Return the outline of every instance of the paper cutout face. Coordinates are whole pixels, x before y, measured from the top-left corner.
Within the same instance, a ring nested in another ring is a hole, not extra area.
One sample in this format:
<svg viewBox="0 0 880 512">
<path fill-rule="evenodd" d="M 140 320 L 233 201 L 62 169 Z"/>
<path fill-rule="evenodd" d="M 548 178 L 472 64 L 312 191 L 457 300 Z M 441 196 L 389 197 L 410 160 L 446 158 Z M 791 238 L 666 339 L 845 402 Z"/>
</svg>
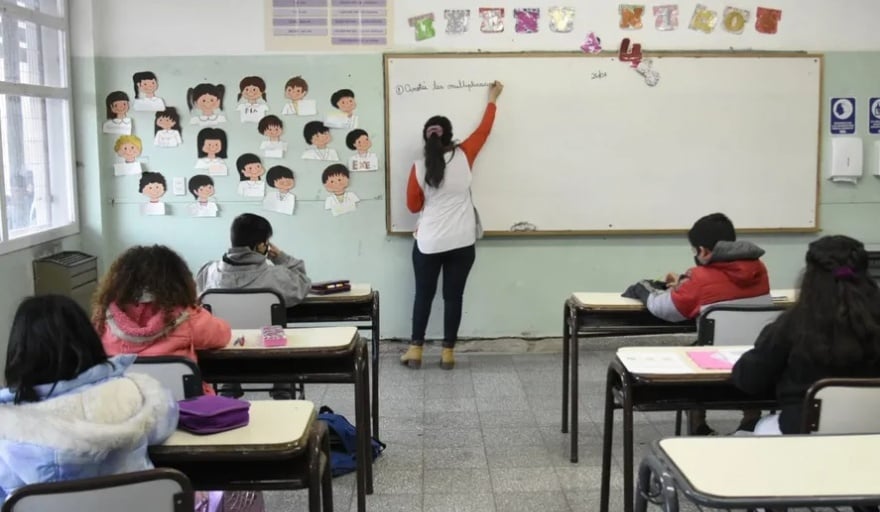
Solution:
<svg viewBox="0 0 880 512">
<path fill-rule="evenodd" d="M 264 80 L 260 77 L 256 76 L 249 76 L 243 78 L 240 82 L 239 102 L 243 98 L 250 103 L 256 103 L 261 99 L 265 101 L 266 97 L 265 96 L 266 85 Z"/>
<path fill-rule="evenodd" d="M 308 83 L 299 75 L 288 80 L 285 86 L 285 97 L 295 102 L 304 99 L 308 93 Z"/>
<path fill-rule="evenodd" d="M 258 125 L 258 131 L 271 141 L 279 141 L 281 136 L 283 133 L 283 122 L 277 116 L 271 115 L 261 119 Z"/>
<path fill-rule="evenodd" d="M 349 89 L 340 89 L 331 96 L 331 104 L 341 112 L 350 117 L 353 115 L 357 105 L 355 100 L 355 96 L 353 91 Z"/>
<path fill-rule="evenodd" d="M 142 151 L 142 142 L 137 136 L 131 135 L 123 135 L 117 139 L 114 146 L 114 150 L 121 159 L 126 163 L 134 163 L 140 155 Z"/>
<path fill-rule="evenodd" d="M 133 80 L 136 94 L 136 98 L 153 98 L 158 88 L 158 81 L 156 75 L 152 72 L 146 71 L 133 74 Z"/>
<path fill-rule="evenodd" d="M 272 166 L 266 175 L 267 184 L 271 187 L 276 189 L 283 194 L 288 193 L 295 187 L 295 178 L 292 170 L 283 166 Z"/>
<path fill-rule="evenodd" d="M 322 181 L 326 190 L 333 195 L 325 199 L 325 209 L 330 210 L 334 216 L 336 216 L 354 211 L 359 198 L 353 193 L 346 191 L 350 180 L 350 174 L 348 169 L 342 164 L 333 164 L 326 168 L 322 174 Z"/>
<path fill-rule="evenodd" d="M 198 157 L 211 159 L 220 158 L 226 158 L 227 154 L 226 150 L 227 140 L 226 134 L 224 130 L 217 128 L 204 128 L 198 132 L 197 141 L 197 149 Z"/>
<path fill-rule="evenodd" d="M 350 179 L 348 175 L 340 173 L 328 176 L 324 182 L 325 189 L 329 192 L 336 195 L 343 195 L 349 185 Z M 335 165 L 341 165 L 340 163 Z"/>
<path fill-rule="evenodd" d="M 153 203 L 159 202 L 159 200 L 166 192 L 167 183 L 164 177 L 161 173 L 155 172 L 143 172 L 139 184 L 139 189 L 140 193 L 147 197 Z"/>
<path fill-rule="evenodd" d="M 355 149 L 360 153 L 366 153 L 373 146 L 367 134 L 363 134 L 355 140 L 353 144 Z"/>
<path fill-rule="evenodd" d="M 245 165 L 243 169 L 240 170 L 242 176 L 246 177 L 249 181 L 259 181 L 262 176 L 265 172 L 264 168 L 260 162 L 256 162 Z"/>
<path fill-rule="evenodd" d="M 107 119 L 122 119 L 126 117 L 129 110 L 129 99 L 128 95 L 121 91 L 115 91 L 106 96 Z"/>
<path fill-rule="evenodd" d="M 177 128 L 179 123 L 172 116 L 168 115 L 166 111 L 158 113 L 161 115 L 157 115 L 156 122 L 156 126 L 164 130 L 171 130 Z"/>
<path fill-rule="evenodd" d="M 226 119 L 222 112 L 223 104 L 223 99 L 225 92 L 225 86 L 218 84 L 201 83 L 187 91 L 187 104 L 197 117 L 191 118 L 191 124 L 210 125 L 226 122 Z"/>
<path fill-rule="evenodd" d="M 304 138 L 308 144 L 315 146 L 318 149 L 325 149 L 332 139 L 329 128 L 320 121 L 311 121 L 304 126 Z"/>
<path fill-rule="evenodd" d="M 202 203 L 206 202 L 215 194 L 214 181 L 210 176 L 204 175 L 196 175 L 189 179 L 188 187 L 190 192 L 197 201 Z"/>
</svg>

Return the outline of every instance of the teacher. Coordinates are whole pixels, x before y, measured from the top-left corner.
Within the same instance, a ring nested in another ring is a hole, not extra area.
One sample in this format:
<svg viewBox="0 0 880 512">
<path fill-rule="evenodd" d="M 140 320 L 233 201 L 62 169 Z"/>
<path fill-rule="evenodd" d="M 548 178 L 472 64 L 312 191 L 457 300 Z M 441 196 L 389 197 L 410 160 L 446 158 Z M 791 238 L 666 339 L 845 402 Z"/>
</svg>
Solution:
<svg viewBox="0 0 880 512">
<path fill-rule="evenodd" d="M 493 126 L 496 110 L 495 103 L 504 86 L 497 80 L 490 85 L 488 102 L 479 127 L 461 144 L 454 143 L 451 123 L 447 117 L 433 116 L 425 123 L 422 133 L 424 144 L 424 158 L 413 163 L 407 185 L 407 205 L 410 211 L 419 215 L 412 255 L 416 286 L 413 310 L 411 343 L 407 351 L 401 358 L 401 363 L 413 369 L 420 369 L 425 334 L 440 272 L 443 270 L 444 334 L 440 367 L 447 370 L 454 369 L 454 350 L 462 313 L 462 298 L 467 278 L 475 259 L 475 243 L 479 227 L 470 191 L 472 167 Z"/>
</svg>

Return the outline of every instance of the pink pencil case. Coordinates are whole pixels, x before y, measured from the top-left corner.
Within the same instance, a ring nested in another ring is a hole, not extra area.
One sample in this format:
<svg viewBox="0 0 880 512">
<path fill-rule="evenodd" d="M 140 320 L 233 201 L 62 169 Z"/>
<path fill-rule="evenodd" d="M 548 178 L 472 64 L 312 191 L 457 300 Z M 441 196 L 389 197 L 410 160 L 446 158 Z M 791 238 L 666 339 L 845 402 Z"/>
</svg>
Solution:
<svg viewBox="0 0 880 512">
<path fill-rule="evenodd" d="M 269 326 L 261 328 L 261 332 L 262 342 L 264 347 L 274 347 L 285 346 L 287 343 L 287 339 L 283 327 L 277 326 Z"/>
</svg>

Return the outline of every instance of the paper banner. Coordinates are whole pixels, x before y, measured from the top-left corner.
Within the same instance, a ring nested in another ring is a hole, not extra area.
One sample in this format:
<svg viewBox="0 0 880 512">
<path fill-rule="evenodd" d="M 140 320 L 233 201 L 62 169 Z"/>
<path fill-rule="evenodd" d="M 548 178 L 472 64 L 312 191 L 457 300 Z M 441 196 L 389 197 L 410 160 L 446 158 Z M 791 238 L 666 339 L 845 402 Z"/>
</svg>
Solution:
<svg viewBox="0 0 880 512">
<path fill-rule="evenodd" d="M 409 25 L 415 29 L 415 41 L 421 41 L 435 37 L 436 33 L 433 25 L 434 21 L 434 13 L 428 13 L 413 17 L 408 19 Z"/>
<path fill-rule="evenodd" d="M 728 32 L 736 34 L 742 34 L 748 22 L 750 14 L 748 10 L 731 7 L 726 7 L 724 11 L 722 24 L 725 30 Z"/>
<path fill-rule="evenodd" d="M 567 33 L 573 31 L 574 23 L 575 11 L 574 7 L 550 7 L 548 14 L 550 22 L 550 31 L 558 33 Z"/>
<path fill-rule="evenodd" d="M 644 5 L 628 4 L 619 4 L 619 11 L 620 19 L 619 26 L 621 29 L 634 30 L 643 28 L 642 18 L 644 11 Z"/>
<path fill-rule="evenodd" d="M 446 34 L 461 34 L 466 32 L 468 28 L 470 13 L 470 9 L 448 9 L 444 11 L 444 17 L 446 20 Z"/>
<path fill-rule="evenodd" d="M 679 10 L 678 5 L 673 4 L 669 5 L 661 5 L 653 7 L 653 13 L 655 17 L 655 29 L 661 31 L 669 31 L 676 30 L 679 24 Z"/>
<path fill-rule="evenodd" d="M 689 26 L 690 29 L 697 31 L 701 31 L 708 34 L 712 32 L 717 24 L 718 18 L 717 11 L 709 10 L 704 4 L 697 4 L 691 19 Z"/>
<path fill-rule="evenodd" d="M 776 34 L 778 29 L 778 25 L 782 17 L 782 12 L 781 10 L 758 7 L 756 14 L 756 21 L 755 28 L 759 33 L 768 34 Z"/>
<path fill-rule="evenodd" d="M 540 8 L 514 8 L 515 30 L 516 33 L 537 33 L 540 14 Z"/>
<path fill-rule="evenodd" d="M 480 30 L 484 33 L 500 33 L 504 31 L 504 8 L 479 8 L 480 24 Z"/>
</svg>

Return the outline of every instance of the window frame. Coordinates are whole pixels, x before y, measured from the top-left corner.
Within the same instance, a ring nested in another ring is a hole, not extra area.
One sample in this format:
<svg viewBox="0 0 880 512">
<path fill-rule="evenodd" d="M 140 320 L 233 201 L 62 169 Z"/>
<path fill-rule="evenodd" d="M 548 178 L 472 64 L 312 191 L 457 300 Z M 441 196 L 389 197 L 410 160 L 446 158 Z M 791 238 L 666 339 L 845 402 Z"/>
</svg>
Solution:
<svg viewBox="0 0 880 512">
<path fill-rule="evenodd" d="M 67 158 L 69 163 L 68 190 L 64 190 L 64 194 L 69 194 L 71 219 L 66 224 L 41 230 L 11 239 L 7 216 L 6 184 L 5 175 L 7 171 L 3 162 L 2 145 L 0 145 L 0 255 L 6 254 L 78 234 L 80 230 L 79 199 L 77 179 L 77 166 L 75 158 L 75 135 L 74 130 L 70 23 L 70 9 L 69 0 L 61 0 L 64 16 L 57 16 L 41 12 L 38 7 L 31 9 L 8 3 L 9 0 L 0 0 L 0 15 L 12 17 L 19 21 L 28 22 L 63 32 L 65 59 L 65 87 L 59 87 L 11 82 L 0 80 L 0 95 L 8 95 L 38 98 L 42 100 L 53 99 L 67 100 L 66 114 L 69 132 L 69 149 Z M 56 195 L 50 187 L 50 198 Z"/>
</svg>

